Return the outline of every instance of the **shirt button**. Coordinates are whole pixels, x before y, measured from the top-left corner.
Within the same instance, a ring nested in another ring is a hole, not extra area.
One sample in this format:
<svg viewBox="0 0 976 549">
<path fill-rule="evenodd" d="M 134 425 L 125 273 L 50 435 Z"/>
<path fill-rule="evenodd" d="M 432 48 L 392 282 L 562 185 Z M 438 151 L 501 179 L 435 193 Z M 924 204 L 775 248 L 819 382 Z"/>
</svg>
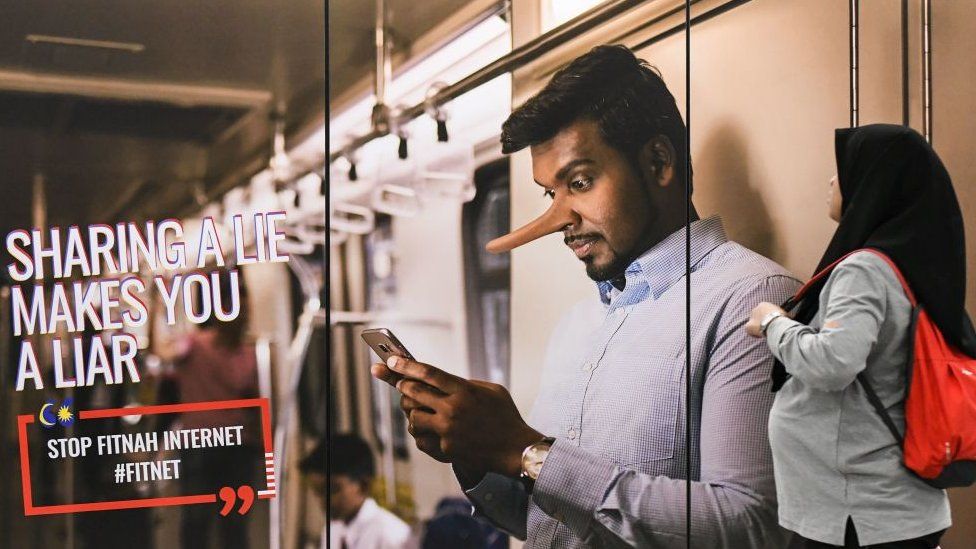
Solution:
<svg viewBox="0 0 976 549">
<path fill-rule="evenodd" d="M 491 502 L 494 498 L 494 494 L 492 493 L 487 493 L 484 497 L 485 501 L 487 502 Z"/>
<path fill-rule="evenodd" d="M 567 431 L 567 437 L 571 440 L 575 440 L 577 435 L 577 433 L 574 427 L 570 427 Z"/>
<path fill-rule="evenodd" d="M 594 363 L 590 362 L 588 362 L 583 365 L 582 369 L 587 372 L 592 371 L 595 367 Z"/>
</svg>

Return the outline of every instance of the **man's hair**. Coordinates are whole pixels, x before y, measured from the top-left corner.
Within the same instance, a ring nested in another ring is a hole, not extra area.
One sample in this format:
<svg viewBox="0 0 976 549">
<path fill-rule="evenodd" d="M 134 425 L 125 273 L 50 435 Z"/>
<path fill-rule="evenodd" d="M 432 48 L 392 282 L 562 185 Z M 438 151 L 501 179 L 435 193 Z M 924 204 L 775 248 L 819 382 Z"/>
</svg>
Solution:
<svg viewBox="0 0 976 549">
<path fill-rule="evenodd" d="M 567 126 L 579 120 L 592 120 L 598 123 L 601 135 L 609 145 L 622 152 L 629 161 L 636 162 L 638 153 L 648 140 L 658 135 L 667 136 L 676 152 L 675 173 L 682 174 L 686 156 L 685 145 L 685 126 L 673 97 L 658 72 L 645 61 L 637 58 L 628 48 L 618 45 L 603 45 L 594 48 L 555 73 L 549 83 L 538 93 L 512 112 L 502 127 L 502 150 L 506 154 L 547 141 Z"/>
<path fill-rule="evenodd" d="M 326 457 L 327 445 L 331 455 L 328 467 L 330 475 L 344 475 L 360 482 L 367 483 L 375 477 L 375 463 L 373 454 L 368 444 L 359 436 L 352 434 L 341 434 L 331 438 L 331 442 L 321 441 L 318 445 L 301 463 L 301 469 L 305 472 L 317 472 L 324 473 L 326 469 Z"/>
</svg>

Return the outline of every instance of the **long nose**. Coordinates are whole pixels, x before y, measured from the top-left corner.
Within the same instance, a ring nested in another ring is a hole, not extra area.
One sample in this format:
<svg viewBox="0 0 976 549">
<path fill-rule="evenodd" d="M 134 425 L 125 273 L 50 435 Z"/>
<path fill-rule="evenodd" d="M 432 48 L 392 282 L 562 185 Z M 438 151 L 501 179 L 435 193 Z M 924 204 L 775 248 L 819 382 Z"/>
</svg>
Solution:
<svg viewBox="0 0 976 549">
<path fill-rule="evenodd" d="M 561 200 L 557 199 L 541 216 L 521 227 L 505 235 L 492 240 L 486 244 L 486 250 L 492 253 L 500 253 L 508 251 L 546 235 L 556 232 L 575 222 L 575 218 L 567 200 Z"/>
</svg>

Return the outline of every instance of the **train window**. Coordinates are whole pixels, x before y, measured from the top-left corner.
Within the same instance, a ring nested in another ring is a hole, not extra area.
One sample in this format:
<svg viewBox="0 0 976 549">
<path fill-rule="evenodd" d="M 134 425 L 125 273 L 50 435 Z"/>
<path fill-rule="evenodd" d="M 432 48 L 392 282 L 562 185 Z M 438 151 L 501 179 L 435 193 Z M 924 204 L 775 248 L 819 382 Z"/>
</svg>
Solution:
<svg viewBox="0 0 976 549">
<path fill-rule="evenodd" d="M 594 7 L 606 0 L 542 0 L 542 26 L 544 32 L 552 29 Z"/>
<path fill-rule="evenodd" d="M 487 242 L 496 235 L 506 233 L 510 227 L 509 160 L 504 158 L 478 168 L 475 173 L 476 197 L 462 208 L 463 241 L 473 243 L 465 246 L 464 269 L 467 283 L 466 296 L 469 358 L 471 377 L 506 384 L 509 380 L 510 346 L 509 324 L 510 278 L 510 254 L 491 254 L 484 250 Z"/>
</svg>

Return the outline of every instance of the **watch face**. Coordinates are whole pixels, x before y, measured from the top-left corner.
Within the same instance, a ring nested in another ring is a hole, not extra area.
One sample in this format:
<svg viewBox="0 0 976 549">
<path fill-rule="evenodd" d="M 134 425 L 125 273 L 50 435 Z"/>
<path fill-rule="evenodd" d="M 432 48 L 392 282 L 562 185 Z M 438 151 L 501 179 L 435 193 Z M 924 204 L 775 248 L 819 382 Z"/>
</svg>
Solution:
<svg viewBox="0 0 976 549">
<path fill-rule="evenodd" d="M 534 480 L 538 478 L 540 472 L 545 459 L 548 454 L 551 445 L 545 442 L 541 442 L 531 446 L 524 452 L 522 460 L 522 469 L 528 477 Z"/>
</svg>

